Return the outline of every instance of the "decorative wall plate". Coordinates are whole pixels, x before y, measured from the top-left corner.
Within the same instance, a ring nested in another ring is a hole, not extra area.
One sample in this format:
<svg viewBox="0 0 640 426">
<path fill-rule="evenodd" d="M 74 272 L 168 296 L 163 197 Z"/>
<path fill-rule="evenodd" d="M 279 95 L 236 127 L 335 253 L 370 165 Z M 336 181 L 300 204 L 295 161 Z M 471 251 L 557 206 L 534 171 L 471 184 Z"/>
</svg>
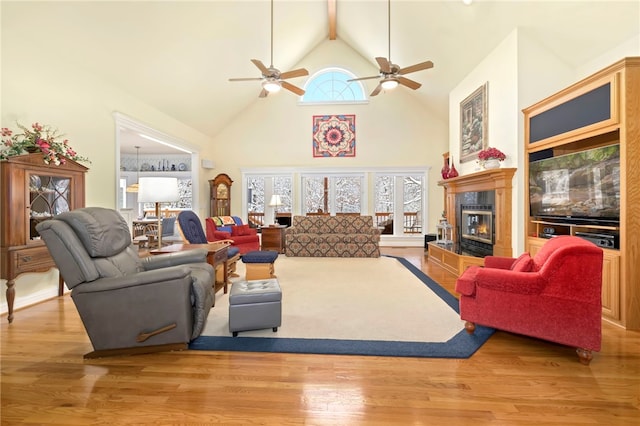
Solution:
<svg viewBox="0 0 640 426">
<path fill-rule="evenodd" d="M 178 167 L 178 171 L 186 171 L 187 169 L 187 167 L 185 163 L 179 163 Z"/>
</svg>

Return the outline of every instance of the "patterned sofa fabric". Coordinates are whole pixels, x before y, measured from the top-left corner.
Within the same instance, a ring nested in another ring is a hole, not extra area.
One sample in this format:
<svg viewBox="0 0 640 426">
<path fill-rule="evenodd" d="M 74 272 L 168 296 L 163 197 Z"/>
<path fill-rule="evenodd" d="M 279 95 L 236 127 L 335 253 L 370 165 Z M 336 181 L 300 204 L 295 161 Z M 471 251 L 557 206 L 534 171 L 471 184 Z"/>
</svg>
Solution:
<svg viewBox="0 0 640 426">
<path fill-rule="evenodd" d="M 380 257 L 379 247 L 380 233 L 379 229 L 373 226 L 373 218 L 369 216 L 294 216 L 291 227 L 285 229 L 286 251 L 286 256 L 315 257 Z"/>
</svg>

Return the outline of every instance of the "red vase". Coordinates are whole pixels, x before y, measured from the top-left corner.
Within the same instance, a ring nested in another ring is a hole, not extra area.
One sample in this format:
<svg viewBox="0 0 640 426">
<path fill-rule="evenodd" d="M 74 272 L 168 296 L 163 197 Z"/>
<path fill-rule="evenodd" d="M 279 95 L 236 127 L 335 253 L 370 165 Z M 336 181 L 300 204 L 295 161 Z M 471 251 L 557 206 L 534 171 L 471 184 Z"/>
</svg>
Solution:
<svg viewBox="0 0 640 426">
<path fill-rule="evenodd" d="M 459 176 L 459 174 L 456 169 L 454 164 L 453 157 L 451 161 L 451 166 L 449 171 L 448 174 L 448 178 L 454 178 Z"/>
<path fill-rule="evenodd" d="M 449 159 L 448 157 L 444 159 L 444 165 L 442 169 L 441 170 L 441 174 L 443 179 L 448 179 L 449 177 L 450 168 L 449 165 Z"/>
</svg>

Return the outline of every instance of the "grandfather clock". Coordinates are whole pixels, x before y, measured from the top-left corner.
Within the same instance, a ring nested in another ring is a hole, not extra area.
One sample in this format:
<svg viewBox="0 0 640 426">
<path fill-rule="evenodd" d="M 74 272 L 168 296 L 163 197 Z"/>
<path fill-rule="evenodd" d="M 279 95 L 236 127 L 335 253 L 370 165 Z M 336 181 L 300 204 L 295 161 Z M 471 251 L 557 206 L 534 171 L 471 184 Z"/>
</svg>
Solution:
<svg viewBox="0 0 640 426">
<path fill-rule="evenodd" d="M 233 182 L 227 174 L 219 174 L 214 179 L 209 180 L 210 190 L 210 216 L 231 216 L 230 203 L 231 186 Z"/>
</svg>

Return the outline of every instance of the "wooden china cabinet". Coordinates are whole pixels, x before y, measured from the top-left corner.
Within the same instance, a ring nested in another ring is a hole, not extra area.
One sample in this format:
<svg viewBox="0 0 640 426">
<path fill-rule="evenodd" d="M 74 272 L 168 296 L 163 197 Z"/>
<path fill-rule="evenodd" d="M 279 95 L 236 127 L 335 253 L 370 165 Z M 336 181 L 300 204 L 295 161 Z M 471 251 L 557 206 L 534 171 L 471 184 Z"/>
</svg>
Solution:
<svg viewBox="0 0 640 426">
<path fill-rule="evenodd" d="M 230 196 L 231 192 L 231 186 L 233 182 L 227 174 L 218 174 L 214 179 L 209 180 L 210 190 L 210 216 L 230 216 L 231 214 L 230 208 L 231 204 Z"/>
<path fill-rule="evenodd" d="M 8 321 L 13 322 L 13 307 L 15 296 L 15 280 L 18 275 L 28 272 L 44 272 L 56 266 L 35 228 L 38 223 L 64 212 L 85 206 L 85 175 L 88 168 L 71 160 L 58 166 L 44 164 L 43 153 L 32 153 L 13 157 L 0 161 L 0 198 L 2 207 L 1 216 L 0 245 L 0 277 L 7 280 L 6 296 L 8 305 Z M 59 295 L 63 293 L 63 280 L 60 276 Z"/>
</svg>

